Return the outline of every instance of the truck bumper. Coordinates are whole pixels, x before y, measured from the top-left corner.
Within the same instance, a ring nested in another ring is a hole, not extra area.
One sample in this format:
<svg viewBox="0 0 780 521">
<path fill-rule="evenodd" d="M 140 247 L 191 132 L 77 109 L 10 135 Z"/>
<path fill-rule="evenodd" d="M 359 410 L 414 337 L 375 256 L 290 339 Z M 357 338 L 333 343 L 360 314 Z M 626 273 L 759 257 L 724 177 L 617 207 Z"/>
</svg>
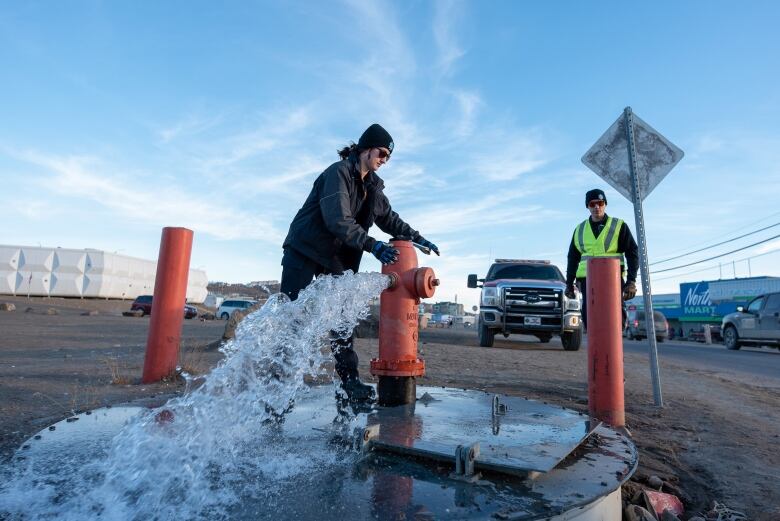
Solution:
<svg viewBox="0 0 780 521">
<path fill-rule="evenodd" d="M 513 315 L 504 320 L 504 314 L 502 310 L 497 308 L 480 308 L 480 319 L 483 325 L 503 333 L 525 333 L 546 332 L 556 334 L 578 330 L 582 327 L 581 314 L 579 311 L 571 311 L 564 313 L 563 317 L 544 315 L 540 316 L 540 324 L 529 324 L 525 323 L 525 316 L 519 316 Z M 536 317 L 540 315 L 527 315 L 530 317 Z"/>
</svg>

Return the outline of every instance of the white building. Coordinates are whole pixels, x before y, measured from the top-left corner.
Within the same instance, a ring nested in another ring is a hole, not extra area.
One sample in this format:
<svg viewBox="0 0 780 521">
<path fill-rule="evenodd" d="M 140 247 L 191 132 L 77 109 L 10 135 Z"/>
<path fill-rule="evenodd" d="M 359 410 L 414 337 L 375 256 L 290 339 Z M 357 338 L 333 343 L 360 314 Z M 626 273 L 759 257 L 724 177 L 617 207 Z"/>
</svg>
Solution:
<svg viewBox="0 0 780 521">
<path fill-rule="evenodd" d="M 0 294 L 40 296 L 108 298 L 121 299 L 133 299 L 140 295 L 153 294 L 157 262 L 93 249 L 72 249 L 6 245 L 0 245 Z M 204 270 L 190 270 L 186 297 L 188 302 L 202 303 L 206 297 L 208 280 Z"/>
</svg>

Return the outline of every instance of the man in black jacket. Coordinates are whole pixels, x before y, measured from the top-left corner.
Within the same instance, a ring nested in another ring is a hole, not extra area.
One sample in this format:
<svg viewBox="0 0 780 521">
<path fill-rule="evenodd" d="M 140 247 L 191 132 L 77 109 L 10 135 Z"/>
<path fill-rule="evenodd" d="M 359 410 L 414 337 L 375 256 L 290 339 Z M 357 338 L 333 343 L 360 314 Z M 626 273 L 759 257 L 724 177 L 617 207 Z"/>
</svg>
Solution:
<svg viewBox="0 0 780 521">
<path fill-rule="evenodd" d="M 379 124 L 372 124 L 361 136 L 358 142 L 339 151 L 341 160 L 328 167 L 315 181 L 311 192 L 293 220 L 283 246 L 281 291 L 295 301 L 299 292 L 319 274 L 340 274 L 347 270 L 358 271 L 363 251 L 370 252 L 383 264 L 396 263 L 398 251 L 389 244 L 376 240 L 368 235 L 368 229 L 374 224 L 391 236 L 409 238 L 439 254 L 438 248 L 405 223 L 392 208 L 383 191 L 384 183 L 375 172 L 390 159 L 394 145 L 391 135 Z M 358 358 L 354 351 L 351 334 L 348 338 L 339 338 L 332 341 L 331 346 L 336 363 L 336 371 L 350 400 L 357 402 L 371 401 L 374 397 L 373 388 L 359 381 Z"/>
<path fill-rule="evenodd" d="M 605 193 L 600 189 L 592 189 L 585 194 L 585 205 L 591 216 L 575 228 L 568 252 L 566 282 L 566 294 L 568 298 L 574 298 L 575 294 L 574 284 L 576 280 L 583 296 L 582 313 L 583 321 L 587 328 L 587 282 L 586 275 L 587 257 L 620 256 L 623 292 L 623 301 L 629 300 L 636 295 L 636 279 L 639 262 L 638 247 L 627 224 L 620 219 L 611 217 L 606 214 L 607 199 Z M 623 305 L 623 320 L 625 324 L 625 305 Z"/>
</svg>

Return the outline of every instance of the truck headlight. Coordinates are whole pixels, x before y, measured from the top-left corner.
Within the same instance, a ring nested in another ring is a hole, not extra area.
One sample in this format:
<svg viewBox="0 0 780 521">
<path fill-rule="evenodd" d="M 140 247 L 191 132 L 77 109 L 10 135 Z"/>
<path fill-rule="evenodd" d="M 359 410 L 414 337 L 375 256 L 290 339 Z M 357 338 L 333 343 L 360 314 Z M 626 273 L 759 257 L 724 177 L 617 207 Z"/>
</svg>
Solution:
<svg viewBox="0 0 780 521">
<path fill-rule="evenodd" d="M 565 311 L 577 311 L 581 310 L 581 301 L 579 298 L 571 299 L 564 296 L 564 307 Z"/>
<path fill-rule="evenodd" d="M 498 289 L 495 287 L 485 287 L 482 289 L 481 302 L 482 306 L 498 306 Z"/>
</svg>

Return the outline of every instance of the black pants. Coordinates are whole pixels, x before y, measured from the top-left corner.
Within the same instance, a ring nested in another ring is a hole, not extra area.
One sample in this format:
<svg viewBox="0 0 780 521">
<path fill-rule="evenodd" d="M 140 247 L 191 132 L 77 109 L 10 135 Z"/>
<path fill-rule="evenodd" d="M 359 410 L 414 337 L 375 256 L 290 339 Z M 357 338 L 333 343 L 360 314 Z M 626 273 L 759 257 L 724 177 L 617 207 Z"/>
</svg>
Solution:
<svg viewBox="0 0 780 521">
<path fill-rule="evenodd" d="M 284 251 L 282 263 L 283 268 L 280 291 L 288 296 L 292 300 L 297 300 L 300 291 L 306 287 L 317 275 L 324 274 L 340 275 L 329 270 L 314 261 L 287 247 Z M 331 344 L 331 349 L 334 356 L 336 372 L 343 382 L 359 379 L 358 364 L 358 357 L 353 348 L 353 332 L 346 336 L 344 332 L 334 332 Z"/>
<path fill-rule="evenodd" d="M 583 279 L 577 279 L 577 284 L 582 296 L 582 320 L 585 327 L 587 330 L 587 290 L 586 279 L 584 277 Z M 621 296 L 620 300 L 622 309 L 622 316 L 623 330 L 625 330 L 627 318 L 626 304 L 622 297 L 622 291 L 625 286 L 625 282 L 621 277 Z"/>
</svg>

